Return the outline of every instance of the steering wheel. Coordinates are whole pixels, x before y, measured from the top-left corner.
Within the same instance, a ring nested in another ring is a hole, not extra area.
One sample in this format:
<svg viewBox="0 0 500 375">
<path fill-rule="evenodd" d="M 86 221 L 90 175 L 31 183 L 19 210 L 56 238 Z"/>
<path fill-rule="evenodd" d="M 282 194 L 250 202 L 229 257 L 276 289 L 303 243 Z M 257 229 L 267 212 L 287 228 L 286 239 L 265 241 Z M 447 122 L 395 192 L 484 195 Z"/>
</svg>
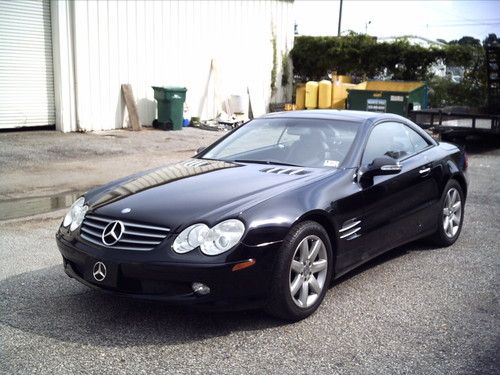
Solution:
<svg viewBox="0 0 500 375">
<path fill-rule="evenodd" d="M 328 138 L 327 136 L 328 149 L 327 154 L 331 154 L 330 155 L 325 155 L 331 157 L 326 157 L 326 159 L 335 159 L 340 161 L 344 159 L 345 155 L 343 152 L 339 151 L 338 147 L 343 144 L 342 138 L 336 129 L 328 129 Z"/>
</svg>

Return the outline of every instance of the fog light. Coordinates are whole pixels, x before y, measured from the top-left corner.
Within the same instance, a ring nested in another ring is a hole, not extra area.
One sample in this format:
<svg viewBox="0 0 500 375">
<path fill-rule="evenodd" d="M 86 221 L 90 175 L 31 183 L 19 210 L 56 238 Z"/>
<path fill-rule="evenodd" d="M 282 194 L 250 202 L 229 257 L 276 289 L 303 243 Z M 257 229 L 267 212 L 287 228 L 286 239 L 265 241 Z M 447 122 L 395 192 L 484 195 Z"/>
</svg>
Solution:
<svg viewBox="0 0 500 375">
<path fill-rule="evenodd" d="M 202 283 L 197 282 L 193 282 L 192 284 L 192 288 L 193 292 L 199 295 L 206 295 L 210 293 L 210 288 L 206 285 Z"/>
</svg>

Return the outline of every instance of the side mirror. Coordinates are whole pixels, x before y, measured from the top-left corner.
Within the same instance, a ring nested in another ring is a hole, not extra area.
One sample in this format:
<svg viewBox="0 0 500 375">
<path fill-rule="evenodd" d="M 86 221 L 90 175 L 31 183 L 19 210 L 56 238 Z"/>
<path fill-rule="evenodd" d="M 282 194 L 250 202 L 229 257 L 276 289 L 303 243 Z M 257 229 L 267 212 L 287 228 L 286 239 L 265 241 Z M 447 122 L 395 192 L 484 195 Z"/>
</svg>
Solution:
<svg viewBox="0 0 500 375">
<path fill-rule="evenodd" d="M 201 147 L 200 147 L 196 150 L 196 154 L 200 154 L 202 152 L 207 148 L 203 146 Z"/>
<path fill-rule="evenodd" d="M 365 182 L 373 183 L 373 177 L 383 175 L 391 175 L 398 174 L 402 168 L 400 164 L 394 159 L 385 155 L 384 157 L 375 158 L 372 162 L 366 166 L 361 167 L 358 174 L 359 176 L 359 180 Z"/>
</svg>

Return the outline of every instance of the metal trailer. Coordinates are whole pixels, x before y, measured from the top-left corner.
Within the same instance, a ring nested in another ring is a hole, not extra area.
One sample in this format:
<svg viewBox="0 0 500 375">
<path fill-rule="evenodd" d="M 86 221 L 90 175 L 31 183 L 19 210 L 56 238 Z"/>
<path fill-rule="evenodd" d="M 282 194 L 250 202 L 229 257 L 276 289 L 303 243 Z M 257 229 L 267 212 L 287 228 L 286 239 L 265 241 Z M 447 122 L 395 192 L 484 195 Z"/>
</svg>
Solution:
<svg viewBox="0 0 500 375">
<path fill-rule="evenodd" d="M 500 135 L 500 115 L 478 114 L 469 114 L 449 112 L 438 110 L 413 110 L 408 113 L 409 118 L 423 128 L 439 134 L 443 137 L 464 137 L 468 135 L 479 134 L 483 134 Z"/>
</svg>

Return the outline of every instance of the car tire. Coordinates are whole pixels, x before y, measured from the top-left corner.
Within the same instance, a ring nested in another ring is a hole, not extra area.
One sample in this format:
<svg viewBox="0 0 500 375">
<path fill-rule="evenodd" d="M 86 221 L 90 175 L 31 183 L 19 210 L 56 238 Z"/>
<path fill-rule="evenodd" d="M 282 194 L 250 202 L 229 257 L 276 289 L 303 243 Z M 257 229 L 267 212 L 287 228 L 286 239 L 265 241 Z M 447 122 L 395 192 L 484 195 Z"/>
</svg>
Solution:
<svg viewBox="0 0 500 375">
<path fill-rule="evenodd" d="M 309 316 L 315 312 L 323 300 L 331 281 L 333 265 L 333 253 L 327 232 L 321 225 L 313 221 L 305 221 L 294 225 L 283 241 L 275 266 L 270 295 L 266 310 L 270 315 L 289 321 L 299 321 Z"/>
<path fill-rule="evenodd" d="M 446 247 L 455 243 L 461 232 L 464 216 L 464 205 L 465 201 L 463 191 L 460 185 L 456 180 L 452 179 L 446 185 L 440 201 L 437 223 L 437 230 L 430 238 L 433 243 L 441 247 Z"/>
</svg>

